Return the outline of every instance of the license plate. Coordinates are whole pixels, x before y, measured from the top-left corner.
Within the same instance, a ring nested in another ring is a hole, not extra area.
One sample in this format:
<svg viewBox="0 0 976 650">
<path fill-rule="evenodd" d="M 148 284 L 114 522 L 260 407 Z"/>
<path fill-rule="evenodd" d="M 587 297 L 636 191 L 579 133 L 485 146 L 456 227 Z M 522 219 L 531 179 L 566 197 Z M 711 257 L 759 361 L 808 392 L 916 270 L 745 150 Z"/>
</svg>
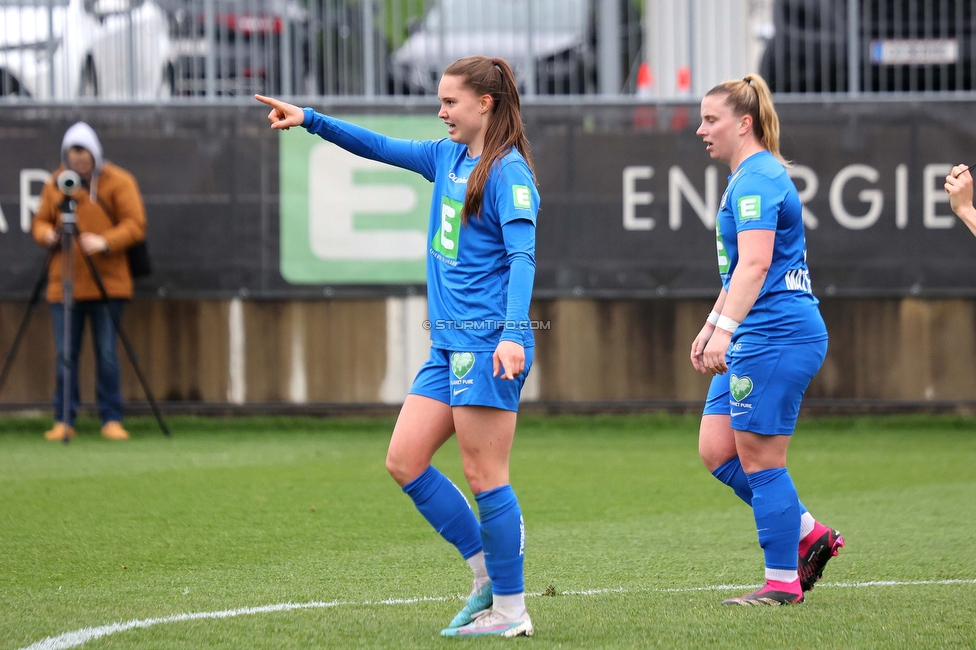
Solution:
<svg viewBox="0 0 976 650">
<path fill-rule="evenodd" d="M 889 39 L 872 41 L 871 58 L 873 63 L 884 65 L 934 65 L 953 64 L 959 61 L 959 46 L 957 39 Z"/>
<path fill-rule="evenodd" d="M 172 44 L 172 48 L 175 54 L 185 56 L 206 56 L 209 50 L 206 40 L 202 39 L 175 39 Z"/>
</svg>

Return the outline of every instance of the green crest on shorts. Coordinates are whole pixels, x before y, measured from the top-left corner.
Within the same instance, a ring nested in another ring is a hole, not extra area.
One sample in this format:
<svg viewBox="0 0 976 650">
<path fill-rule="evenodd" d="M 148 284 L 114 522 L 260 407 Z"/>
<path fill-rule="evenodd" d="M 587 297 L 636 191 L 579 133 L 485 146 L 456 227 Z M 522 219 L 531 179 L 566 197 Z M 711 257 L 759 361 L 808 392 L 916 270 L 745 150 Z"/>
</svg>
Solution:
<svg viewBox="0 0 976 650">
<path fill-rule="evenodd" d="M 475 360 L 474 354 L 470 352 L 454 352 L 451 357 L 451 368 L 453 373 L 458 379 L 462 378 L 470 371 L 474 364 Z"/>
<path fill-rule="evenodd" d="M 748 376 L 738 377 L 733 373 L 730 377 L 730 392 L 733 398 L 736 402 L 740 402 L 748 396 L 752 392 L 754 385 L 751 379 Z"/>
</svg>

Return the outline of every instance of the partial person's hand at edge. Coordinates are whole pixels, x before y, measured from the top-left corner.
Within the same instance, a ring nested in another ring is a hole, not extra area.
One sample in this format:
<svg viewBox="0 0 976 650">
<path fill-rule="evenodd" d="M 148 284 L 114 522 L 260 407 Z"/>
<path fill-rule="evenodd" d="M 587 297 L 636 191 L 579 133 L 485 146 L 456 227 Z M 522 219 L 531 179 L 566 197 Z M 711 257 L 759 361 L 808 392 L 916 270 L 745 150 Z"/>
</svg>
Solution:
<svg viewBox="0 0 976 650">
<path fill-rule="evenodd" d="M 301 126 L 304 121 L 304 112 L 302 108 L 277 99 L 256 94 L 253 98 L 271 107 L 272 109 L 268 116 L 272 130 L 287 130 L 293 126 Z"/>
<path fill-rule="evenodd" d="M 973 209 L 973 179 L 967 165 L 955 165 L 945 180 L 945 189 L 949 195 L 951 208 L 955 214 L 962 216 L 962 213 Z"/>
</svg>

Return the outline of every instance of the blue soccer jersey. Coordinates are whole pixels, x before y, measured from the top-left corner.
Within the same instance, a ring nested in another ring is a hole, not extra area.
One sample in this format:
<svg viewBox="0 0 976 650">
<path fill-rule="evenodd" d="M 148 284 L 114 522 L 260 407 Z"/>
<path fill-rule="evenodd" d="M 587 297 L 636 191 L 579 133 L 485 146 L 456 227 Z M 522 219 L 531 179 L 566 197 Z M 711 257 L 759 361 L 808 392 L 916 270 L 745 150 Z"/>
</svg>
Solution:
<svg viewBox="0 0 976 650">
<path fill-rule="evenodd" d="M 809 272 L 806 262 L 806 249 L 801 204 L 794 185 L 782 164 L 767 150 L 748 157 L 729 178 L 728 186 L 722 198 L 716 222 L 719 271 L 726 292 L 738 260 L 738 233 L 747 230 L 775 230 L 773 255 L 768 272 L 755 304 L 734 334 L 733 339 L 738 342 L 799 343 L 826 340 L 827 332 L 818 308 L 818 301 L 812 292 Z"/>
<path fill-rule="evenodd" d="M 479 159 L 467 157 L 467 146 L 450 140 L 418 141 L 390 138 L 346 122 L 325 116 L 306 108 L 303 127 L 357 155 L 417 172 L 434 184 L 428 231 L 426 273 L 431 340 L 434 347 L 450 350 L 493 351 L 500 340 L 512 340 L 526 347 L 535 345 L 528 319 L 531 274 L 525 287 L 526 273 L 534 274 L 535 227 L 540 200 L 530 168 L 519 152 L 514 148 L 493 166 L 484 190 L 480 215 L 470 217 L 465 227 L 460 222 L 468 180 Z M 520 282 L 510 284 L 511 271 L 517 264 L 527 271 L 519 275 Z"/>
</svg>

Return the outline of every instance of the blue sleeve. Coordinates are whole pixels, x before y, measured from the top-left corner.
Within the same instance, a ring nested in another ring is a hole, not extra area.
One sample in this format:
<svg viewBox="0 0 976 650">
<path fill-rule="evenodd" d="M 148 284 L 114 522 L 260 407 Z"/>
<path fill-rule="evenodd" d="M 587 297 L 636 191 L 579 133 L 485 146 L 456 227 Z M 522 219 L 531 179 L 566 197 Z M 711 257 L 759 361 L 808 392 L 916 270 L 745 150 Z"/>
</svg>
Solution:
<svg viewBox="0 0 976 650">
<path fill-rule="evenodd" d="M 529 327 L 529 310 L 536 266 L 534 253 L 535 249 L 535 223 L 525 218 L 517 218 L 509 221 L 502 226 L 502 232 L 510 268 L 509 283 L 507 295 L 506 324 L 501 339 L 523 344 L 523 331 Z"/>
<path fill-rule="evenodd" d="M 732 201 L 731 209 L 735 220 L 737 233 L 746 230 L 776 230 L 781 209 L 786 197 L 785 192 L 775 185 L 772 180 L 761 174 L 748 174 L 739 179 L 736 184 L 735 190 L 731 197 Z"/>
<path fill-rule="evenodd" d="M 391 138 L 354 124 L 318 113 L 310 108 L 304 108 L 305 119 L 302 125 L 308 132 L 319 136 L 358 156 L 403 168 L 420 174 L 429 181 L 434 182 L 436 166 L 436 153 L 438 141 L 422 141 Z"/>
<path fill-rule="evenodd" d="M 510 269 L 506 323 L 501 339 L 524 344 L 524 330 L 529 326 L 529 307 L 535 272 L 535 229 L 540 200 L 531 171 L 521 157 L 511 158 L 506 157 L 492 170 L 486 190 L 486 199 L 500 223 Z"/>
<path fill-rule="evenodd" d="M 491 204 L 502 226 L 513 220 L 528 220 L 533 226 L 536 222 L 540 199 L 532 173 L 522 159 L 512 160 L 503 159 L 492 171 L 490 179 L 490 196 Z"/>
</svg>

